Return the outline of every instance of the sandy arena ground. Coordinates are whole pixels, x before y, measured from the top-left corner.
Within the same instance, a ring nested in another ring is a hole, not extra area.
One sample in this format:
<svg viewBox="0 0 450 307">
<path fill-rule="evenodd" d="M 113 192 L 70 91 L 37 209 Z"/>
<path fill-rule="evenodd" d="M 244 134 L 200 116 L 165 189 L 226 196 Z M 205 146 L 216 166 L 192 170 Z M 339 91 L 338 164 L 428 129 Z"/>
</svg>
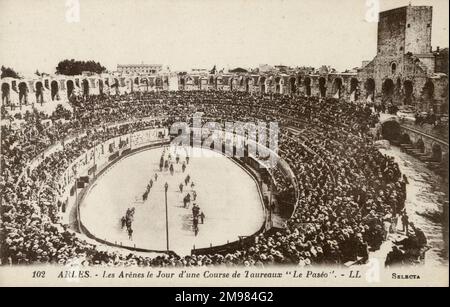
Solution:
<svg viewBox="0 0 450 307">
<path fill-rule="evenodd" d="M 169 185 L 168 193 L 169 231 L 169 248 L 180 255 L 189 254 L 194 245 L 198 248 L 220 245 L 254 233 L 261 227 L 264 221 L 264 212 L 256 183 L 242 168 L 226 157 L 209 150 L 195 149 L 190 155 L 190 160 L 184 173 L 180 167 L 185 159 L 185 152 L 179 149 L 180 163 L 176 165 L 174 152 L 172 154 L 175 171 L 173 176 L 169 171 L 159 171 L 159 163 L 163 148 L 144 151 L 122 159 L 105 172 L 95 183 L 82 202 L 80 209 L 81 221 L 88 230 L 98 238 L 114 243 L 154 250 L 166 250 L 166 242 L 164 187 L 166 181 Z M 195 237 L 192 227 L 192 200 L 189 208 L 184 208 L 182 200 L 187 191 L 193 193 L 189 182 L 180 194 L 179 184 L 183 182 L 188 173 L 195 184 L 193 188 L 197 193 L 197 203 L 206 216 L 204 224 L 199 224 L 199 233 Z M 132 241 L 128 237 L 126 229 L 121 229 L 120 219 L 129 207 L 135 207 Z M 142 203 L 142 196 L 151 177 L 154 182 L 147 200 Z M 159 175 L 155 183 L 154 173 Z M 164 156 L 168 158 L 169 149 Z"/>
</svg>

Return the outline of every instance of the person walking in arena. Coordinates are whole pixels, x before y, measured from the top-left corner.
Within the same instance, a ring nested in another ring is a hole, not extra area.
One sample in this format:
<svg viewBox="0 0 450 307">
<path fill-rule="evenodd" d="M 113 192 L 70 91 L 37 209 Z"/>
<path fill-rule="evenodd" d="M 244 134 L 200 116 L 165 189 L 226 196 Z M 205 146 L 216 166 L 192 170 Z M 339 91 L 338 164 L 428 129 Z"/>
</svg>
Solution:
<svg viewBox="0 0 450 307">
<path fill-rule="evenodd" d="M 199 206 L 195 203 L 194 202 L 192 209 L 192 214 L 194 218 L 197 218 L 199 216 L 200 210 Z"/>
<path fill-rule="evenodd" d="M 186 165 L 185 162 L 183 162 L 182 167 L 182 172 L 184 173 L 186 169 Z"/>
<path fill-rule="evenodd" d="M 179 187 L 180 193 L 184 192 L 183 191 L 183 189 L 184 185 L 181 183 L 180 182 Z"/>
<path fill-rule="evenodd" d="M 199 231 L 198 224 L 198 217 L 194 217 L 193 220 L 193 229 L 195 236 L 197 236 Z"/>
<path fill-rule="evenodd" d="M 204 224 L 205 215 L 203 211 L 200 211 L 199 218 L 200 216 L 200 223 L 203 224 Z"/>
<path fill-rule="evenodd" d="M 183 198 L 184 208 L 188 208 L 189 207 L 190 199 L 188 196 L 189 194 L 187 195 Z"/>
</svg>

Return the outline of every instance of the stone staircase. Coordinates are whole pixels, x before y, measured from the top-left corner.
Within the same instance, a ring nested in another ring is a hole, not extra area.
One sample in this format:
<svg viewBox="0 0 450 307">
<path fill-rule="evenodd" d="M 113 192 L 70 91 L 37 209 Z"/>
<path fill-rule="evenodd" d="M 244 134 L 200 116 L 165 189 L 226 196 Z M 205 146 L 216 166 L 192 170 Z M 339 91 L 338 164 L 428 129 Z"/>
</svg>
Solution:
<svg viewBox="0 0 450 307">
<path fill-rule="evenodd" d="M 439 174 L 440 174 L 444 175 L 446 172 L 445 167 L 443 167 L 442 163 L 435 159 L 431 154 L 424 152 L 424 150 L 413 145 L 413 144 L 407 143 L 409 144 L 400 144 L 400 146 L 401 150 L 425 163 L 426 166 L 433 171 Z"/>
</svg>

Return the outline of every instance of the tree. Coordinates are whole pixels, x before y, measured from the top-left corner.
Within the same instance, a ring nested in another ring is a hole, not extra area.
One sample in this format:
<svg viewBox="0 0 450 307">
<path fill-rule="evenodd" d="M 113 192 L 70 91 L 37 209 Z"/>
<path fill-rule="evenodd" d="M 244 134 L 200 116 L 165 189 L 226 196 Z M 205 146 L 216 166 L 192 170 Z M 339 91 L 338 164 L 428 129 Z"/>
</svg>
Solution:
<svg viewBox="0 0 450 307">
<path fill-rule="evenodd" d="M 18 73 L 14 70 L 13 69 L 8 67 L 2 66 L 1 69 L 1 76 L 0 78 L 5 78 L 9 77 L 13 78 L 20 79 L 20 77 Z"/>
<path fill-rule="evenodd" d="M 79 75 L 83 72 L 102 73 L 107 69 L 98 62 L 92 61 L 80 61 L 72 59 L 70 60 L 66 59 L 59 62 L 56 68 L 56 73 L 64 75 Z"/>
</svg>

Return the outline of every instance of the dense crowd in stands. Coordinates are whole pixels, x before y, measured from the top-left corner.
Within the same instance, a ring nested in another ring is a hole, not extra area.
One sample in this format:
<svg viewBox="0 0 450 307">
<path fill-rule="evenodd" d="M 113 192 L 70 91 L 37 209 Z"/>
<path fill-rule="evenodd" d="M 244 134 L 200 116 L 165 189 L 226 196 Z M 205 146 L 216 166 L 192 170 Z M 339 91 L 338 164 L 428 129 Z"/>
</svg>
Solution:
<svg viewBox="0 0 450 307">
<path fill-rule="evenodd" d="M 73 113 L 69 120 L 63 120 L 35 112 L 28 116 L 24 124 L 16 131 L 2 125 L 1 152 L 1 195 L 0 256 L 2 264 L 67 263 L 75 259 L 89 265 L 189 266 L 224 264 L 229 265 L 261 266 L 269 264 L 296 264 L 302 266 L 321 264 L 342 264 L 348 261 L 367 261 L 369 251 L 378 249 L 385 237 L 383 221 L 399 214 L 404 207 L 406 195 L 405 182 L 394 159 L 380 153 L 373 145 L 373 136 L 370 132 L 379 119 L 371 106 L 330 99 L 321 99 L 314 97 L 256 96 L 245 93 L 206 91 L 139 93 L 111 96 L 92 96 L 87 99 L 72 98 Z M 289 165 L 295 176 L 296 188 L 291 180 L 275 169 L 273 173 L 276 193 L 279 199 L 291 203 L 293 211 L 285 229 L 259 234 L 254 242 L 225 253 L 216 254 L 180 256 L 173 253 L 152 258 L 140 255 L 98 250 L 96 245 L 85 241 L 60 222 L 61 207 L 56 180 L 75 159 L 95 144 L 119 135 L 156 126 L 161 127 L 181 119 L 185 120 L 195 112 L 204 112 L 204 118 L 219 121 L 277 121 L 281 128 L 278 153 Z M 32 160 L 43 155 L 44 151 L 55 144 L 61 144 L 63 148 L 45 156 L 35 168 L 30 167 Z M 147 117 L 156 117 L 158 121 L 141 121 Z M 50 119 L 52 124 L 46 126 L 41 123 Z M 112 128 L 108 123 L 122 123 Z"/>
</svg>

